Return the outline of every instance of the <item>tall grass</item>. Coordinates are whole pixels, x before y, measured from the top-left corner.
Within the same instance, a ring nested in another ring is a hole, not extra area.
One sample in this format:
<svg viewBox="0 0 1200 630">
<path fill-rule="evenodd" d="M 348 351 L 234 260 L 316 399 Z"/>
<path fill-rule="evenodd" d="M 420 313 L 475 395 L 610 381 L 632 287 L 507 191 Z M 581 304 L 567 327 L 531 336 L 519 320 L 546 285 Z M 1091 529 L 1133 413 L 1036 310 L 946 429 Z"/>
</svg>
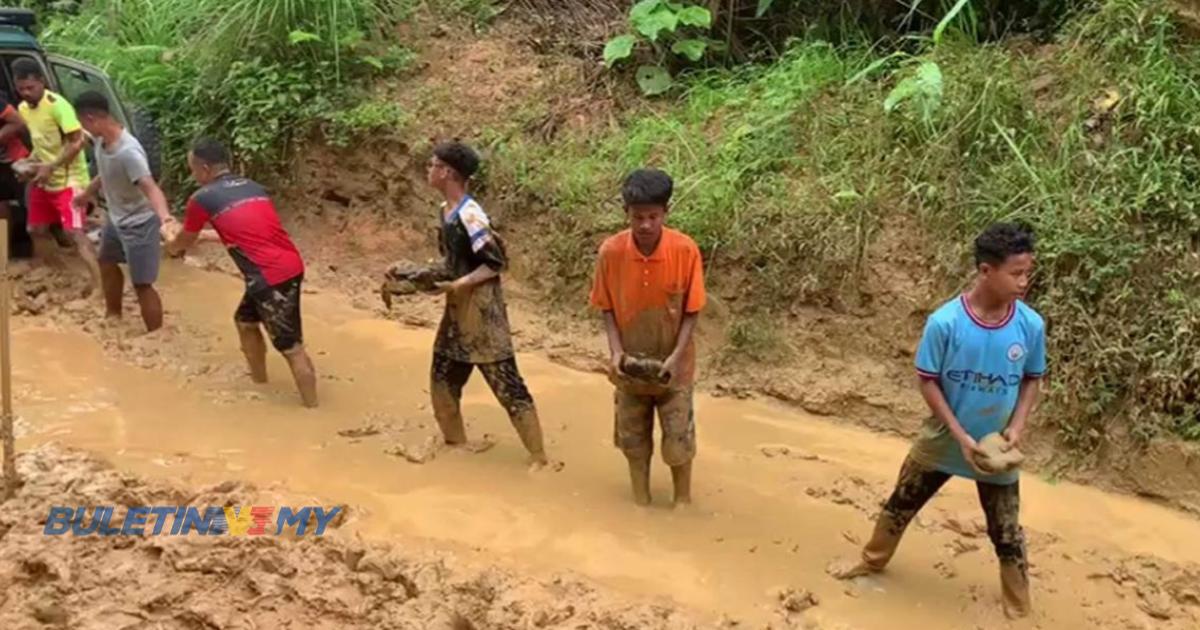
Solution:
<svg viewBox="0 0 1200 630">
<path fill-rule="evenodd" d="M 353 125 L 389 127 L 401 116 L 379 116 L 393 110 L 375 107 L 371 116 L 340 114 L 361 104 L 362 89 L 344 85 L 344 78 L 369 81 L 374 75 L 399 70 L 409 57 L 385 36 L 408 0 L 91 0 L 76 14 L 61 14 L 51 20 L 42 35 L 43 42 L 53 50 L 97 64 L 109 72 L 127 95 L 154 112 L 165 140 L 164 153 L 169 183 L 182 184 L 187 172 L 183 165 L 189 143 L 197 134 L 212 134 L 228 139 L 246 168 L 261 173 L 281 169 L 296 141 L 315 128 L 333 124 L 341 137 L 354 132 Z"/>
</svg>

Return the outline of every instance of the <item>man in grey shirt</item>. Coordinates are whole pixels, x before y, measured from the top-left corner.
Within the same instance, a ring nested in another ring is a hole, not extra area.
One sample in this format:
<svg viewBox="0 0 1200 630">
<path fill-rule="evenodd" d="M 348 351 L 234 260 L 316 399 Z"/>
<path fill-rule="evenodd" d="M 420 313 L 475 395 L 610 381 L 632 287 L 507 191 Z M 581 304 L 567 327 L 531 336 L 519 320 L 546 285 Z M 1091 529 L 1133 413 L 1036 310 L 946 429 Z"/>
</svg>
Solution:
<svg viewBox="0 0 1200 630">
<path fill-rule="evenodd" d="M 75 106 L 81 125 L 95 140 L 95 160 L 99 173 L 85 192 L 72 201 L 82 211 L 95 200 L 97 193 L 102 187 L 107 204 L 107 219 L 103 228 L 98 256 L 107 316 L 121 318 L 124 279 L 120 264 L 127 264 L 144 323 L 149 332 L 162 326 L 163 312 L 161 300 L 153 285 L 157 279 L 161 257 L 161 234 L 174 232 L 174 221 L 165 196 L 153 178 L 145 151 L 141 145 L 111 113 L 107 98 L 98 92 L 86 92 L 77 99 Z"/>
</svg>

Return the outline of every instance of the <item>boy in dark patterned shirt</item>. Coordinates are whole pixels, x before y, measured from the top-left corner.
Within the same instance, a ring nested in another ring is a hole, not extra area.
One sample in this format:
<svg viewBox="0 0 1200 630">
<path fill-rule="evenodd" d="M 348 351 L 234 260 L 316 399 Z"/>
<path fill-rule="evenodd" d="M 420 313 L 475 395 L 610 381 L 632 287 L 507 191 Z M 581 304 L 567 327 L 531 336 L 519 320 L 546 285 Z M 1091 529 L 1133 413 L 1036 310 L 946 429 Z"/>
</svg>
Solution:
<svg viewBox="0 0 1200 630">
<path fill-rule="evenodd" d="M 446 305 L 435 343 L 431 373 L 431 397 L 436 418 L 447 444 L 460 445 L 467 442 L 460 406 L 462 391 L 474 368 L 478 368 L 507 413 L 530 456 L 531 466 L 536 469 L 548 465 L 540 423 L 534 402 L 518 370 L 512 346 L 511 334 L 499 276 L 507 264 L 506 255 L 501 242 L 491 230 L 489 220 L 482 208 L 467 192 L 468 181 L 478 169 L 480 157 L 469 147 L 457 141 L 435 146 L 427 171 L 428 184 L 443 195 L 445 203 L 440 214 L 439 244 L 446 266 L 456 280 L 436 285 L 446 296 Z"/>
</svg>

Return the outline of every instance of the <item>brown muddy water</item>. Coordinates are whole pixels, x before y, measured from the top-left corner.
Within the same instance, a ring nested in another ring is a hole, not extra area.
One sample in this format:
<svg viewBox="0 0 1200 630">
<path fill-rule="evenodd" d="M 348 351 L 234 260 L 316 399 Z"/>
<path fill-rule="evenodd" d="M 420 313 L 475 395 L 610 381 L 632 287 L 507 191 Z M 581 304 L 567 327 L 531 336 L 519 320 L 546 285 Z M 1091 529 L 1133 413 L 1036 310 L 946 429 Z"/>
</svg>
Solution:
<svg viewBox="0 0 1200 630">
<path fill-rule="evenodd" d="M 695 506 L 686 512 L 669 510 L 669 472 L 655 461 L 655 507 L 641 510 L 631 503 L 623 457 L 612 446 L 612 389 L 603 376 L 566 369 L 538 355 L 519 355 L 519 361 L 540 410 L 552 456 L 566 464 L 558 473 L 530 473 L 508 421 L 478 374 L 467 387 L 463 407 L 472 437 L 492 436 L 497 446 L 480 454 L 443 450 L 416 464 L 394 452 L 422 452 L 437 433 L 428 402 L 427 379 L 433 331 L 407 328 L 352 307 L 348 297 L 324 290 L 304 295 L 306 343 L 320 373 L 321 408 L 301 410 L 282 359 L 270 357 L 271 383 L 258 387 L 245 378 L 231 315 L 240 295 L 240 280 L 170 261 L 161 286 L 170 324 L 165 332 L 137 338 L 135 318 L 92 336 L 61 320 L 20 318 L 14 322 L 14 383 L 22 433 L 18 449 L 54 442 L 98 453 L 123 471 L 194 486 L 236 479 L 351 506 L 349 526 L 366 538 L 455 549 L 524 573 L 572 570 L 628 595 L 668 599 L 708 615 L 728 614 L 751 621 L 768 619 L 777 609 L 776 588 L 808 589 L 820 602 L 808 615 L 823 627 L 937 630 L 1009 627 L 1000 612 L 998 575 L 972 485 L 957 479 L 921 513 L 888 572 L 848 584 L 834 581 L 824 571 L 831 561 L 854 555 L 908 448 L 902 440 L 824 421 L 772 403 L 696 396 L 699 451 L 695 472 Z M 1036 616 L 1011 627 L 1072 628 L 1195 628 L 1200 610 L 1200 521 L 1141 500 L 1024 475 L 1023 520 L 1029 541 Z"/>
</svg>

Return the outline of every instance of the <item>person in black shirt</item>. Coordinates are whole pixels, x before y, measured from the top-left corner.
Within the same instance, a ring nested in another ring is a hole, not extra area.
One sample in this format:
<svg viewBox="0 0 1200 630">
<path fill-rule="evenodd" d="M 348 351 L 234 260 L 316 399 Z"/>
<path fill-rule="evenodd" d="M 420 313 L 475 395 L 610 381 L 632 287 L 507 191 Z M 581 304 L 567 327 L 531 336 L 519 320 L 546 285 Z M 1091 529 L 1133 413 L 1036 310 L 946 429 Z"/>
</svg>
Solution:
<svg viewBox="0 0 1200 630">
<path fill-rule="evenodd" d="M 438 290 L 446 295 L 446 305 L 434 346 L 431 374 L 431 397 L 436 418 L 447 444 L 461 445 L 467 442 L 460 407 L 462 391 L 474 368 L 478 367 L 495 395 L 506 410 L 525 448 L 529 451 L 532 467 L 540 469 L 548 465 L 539 419 L 534 402 L 518 370 L 513 350 L 509 324 L 499 276 L 507 265 L 505 250 L 482 208 L 467 192 L 467 182 L 478 169 L 479 157 L 471 148 L 461 143 L 442 143 L 434 148 L 427 175 L 428 184 L 441 193 L 445 200 L 440 216 L 439 245 L 447 268 L 456 280 L 437 284 Z"/>
</svg>

